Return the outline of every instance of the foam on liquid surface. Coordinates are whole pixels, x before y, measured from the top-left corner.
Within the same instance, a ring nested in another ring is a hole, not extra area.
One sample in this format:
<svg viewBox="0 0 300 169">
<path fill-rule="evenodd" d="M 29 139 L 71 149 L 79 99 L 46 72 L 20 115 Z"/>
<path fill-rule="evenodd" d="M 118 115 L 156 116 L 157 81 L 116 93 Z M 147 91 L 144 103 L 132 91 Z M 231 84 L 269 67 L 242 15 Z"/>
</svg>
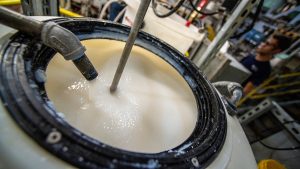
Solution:
<svg viewBox="0 0 300 169">
<path fill-rule="evenodd" d="M 111 40 L 89 40 L 82 42 L 87 49 L 86 53 L 97 70 L 99 75 L 96 80 L 90 81 L 86 81 L 75 67 L 70 61 L 66 61 L 58 54 L 51 60 L 47 68 L 47 76 L 46 89 L 48 96 L 55 106 L 58 112 L 62 112 L 66 121 L 71 125 L 87 135 L 111 146 L 131 151 L 150 153 L 155 153 L 171 149 L 177 146 L 186 140 L 192 132 L 195 126 L 197 119 L 197 113 L 196 102 L 191 90 L 182 77 L 169 65 L 160 58 L 150 52 L 139 47 L 134 47 L 125 68 L 116 92 L 112 95 L 109 90 L 115 72 L 125 43 Z"/>
</svg>

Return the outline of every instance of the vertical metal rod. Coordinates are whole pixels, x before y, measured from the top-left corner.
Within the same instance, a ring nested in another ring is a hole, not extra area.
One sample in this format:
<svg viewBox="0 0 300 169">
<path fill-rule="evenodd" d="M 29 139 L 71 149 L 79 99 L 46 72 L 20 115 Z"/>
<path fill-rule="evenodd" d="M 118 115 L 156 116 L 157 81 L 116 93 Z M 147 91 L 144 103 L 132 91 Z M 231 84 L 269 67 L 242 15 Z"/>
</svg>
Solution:
<svg viewBox="0 0 300 169">
<path fill-rule="evenodd" d="M 135 17 L 134 22 L 132 27 L 127 41 L 120 60 L 112 83 L 110 88 L 110 92 L 114 92 L 117 88 L 119 81 L 123 72 L 125 66 L 129 57 L 129 55 L 131 51 L 135 40 L 139 30 L 141 26 L 145 16 L 151 0 L 141 0 L 138 10 Z"/>
</svg>

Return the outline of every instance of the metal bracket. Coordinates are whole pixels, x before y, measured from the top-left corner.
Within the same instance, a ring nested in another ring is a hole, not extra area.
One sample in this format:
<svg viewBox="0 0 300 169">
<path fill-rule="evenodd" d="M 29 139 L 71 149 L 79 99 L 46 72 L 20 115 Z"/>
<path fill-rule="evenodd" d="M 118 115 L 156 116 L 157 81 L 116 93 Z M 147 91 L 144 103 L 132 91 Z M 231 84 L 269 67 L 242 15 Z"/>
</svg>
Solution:
<svg viewBox="0 0 300 169">
<path fill-rule="evenodd" d="M 231 103 L 235 105 L 241 98 L 243 94 L 243 89 L 241 85 L 239 83 L 226 81 L 218 81 L 220 82 L 216 82 L 212 84 L 217 88 L 219 92 L 230 99 Z"/>
<path fill-rule="evenodd" d="M 245 125 L 262 115 L 268 111 L 273 108 L 273 105 L 270 99 L 266 99 L 264 100 L 255 107 L 247 112 L 241 116 L 239 118 L 240 123 L 243 125 Z"/>
<path fill-rule="evenodd" d="M 267 112 L 271 110 L 272 114 L 276 117 L 289 132 L 300 142 L 300 125 L 276 102 L 269 99 L 265 99 L 258 105 L 243 115 L 239 117 L 239 120 L 242 125 L 245 125 L 262 115 Z"/>
<path fill-rule="evenodd" d="M 240 84 L 234 82 L 224 81 L 219 81 L 221 82 L 217 82 L 213 83 L 214 87 L 223 95 L 225 96 L 223 100 L 227 109 L 229 114 L 232 116 L 237 114 L 236 105 L 237 103 L 241 98 L 243 94 L 243 92 L 242 88 Z"/>
</svg>

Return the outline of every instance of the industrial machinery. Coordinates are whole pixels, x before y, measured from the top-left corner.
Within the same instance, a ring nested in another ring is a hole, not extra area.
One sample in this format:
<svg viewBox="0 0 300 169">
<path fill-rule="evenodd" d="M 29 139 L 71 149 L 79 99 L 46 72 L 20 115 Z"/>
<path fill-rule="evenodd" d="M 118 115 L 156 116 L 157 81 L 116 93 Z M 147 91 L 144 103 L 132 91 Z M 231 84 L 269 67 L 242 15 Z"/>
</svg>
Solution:
<svg viewBox="0 0 300 169">
<path fill-rule="evenodd" d="M 220 82 L 211 84 L 191 61 L 174 48 L 157 38 L 147 33 L 141 31 L 137 33 L 135 45 L 143 48 L 155 54 L 176 70 L 188 85 L 195 98 L 197 107 L 197 123 L 192 133 L 184 142 L 172 149 L 156 153 L 143 153 L 127 151 L 104 143 L 71 126 L 60 114 L 47 96 L 47 91 L 45 87 L 46 79 L 45 72 L 49 63 L 58 50 L 47 44 L 41 38 L 35 37 L 23 31 L 7 34 L 1 38 L 0 87 L 1 102 L 0 107 L 0 130 L 2 134 L 0 138 L 0 168 L 70 168 L 74 167 L 85 168 L 186 168 L 237 169 L 241 168 L 246 169 L 256 168 L 256 163 L 253 154 L 243 131 L 235 115 L 236 111 L 234 106 L 241 97 L 241 88 L 238 84 L 229 82 Z M 60 17 L 43 20 L 42 24 L 54 23 L 73 34 L 81 41 L 92 39 L 106 39 L 126 42 L 131 28 L 124 25 L 87 18 L 73 19 Z M 83 65 L 84 69 L 90 64 Z"/>
<path fill-rule="evenodd" d="M 212 168 L 256 168 L 252 153 L 245 136 L 236 118 L 228 114 L 221 96 L 216 91 L 209 82 L 205 80 L 191 62 L 186 59 L 174 49 L 148 34 L 140 32 L 136 45 L 144 47 L 152 52 L 157 53 L 181 73 L 194 92 L 195 96 L 199 103 L 199 114 L 198 118 L 199 124 L 195 129 L 191 137 L 182 144 L 172 150 L 155 154 L 145 154 L 129 152 L 111 147 L 89 137 L 68 125 L 50 106 L 44 90 L 43 83 L 38 83 L 34 72 L 39 68 L 45 69 L 48 62 L 55 52 L 50 48 L 21 33 L 15 35 L 6 41 L 2 48 L 2 54 L 1 71 L 2 100 L 1 109 L 1 132 L 6 137 L 1 137 L 1 163 L 4 167 L 13 168 L 30 168 L 37 167 L 60 168 L 70 165 L 58 159 L 58 157 L 76 166 L 86 168 L 95 168 L 99 167 L 112 168 L 116 167 L 123 168 L 142 168 L 186 167 L 201 168 L 205 167 Z M 130 28 L 115 24 L 90 20 L 57 19 L 58 24 L 70 30 L 82 40 L 93 38 L 115 39 L 116 40 L 125 41 Z M 239 159 L 248 159 L 243 162 Z M 162 46 L 157 49 L 157 45 Z"/>
</svg>

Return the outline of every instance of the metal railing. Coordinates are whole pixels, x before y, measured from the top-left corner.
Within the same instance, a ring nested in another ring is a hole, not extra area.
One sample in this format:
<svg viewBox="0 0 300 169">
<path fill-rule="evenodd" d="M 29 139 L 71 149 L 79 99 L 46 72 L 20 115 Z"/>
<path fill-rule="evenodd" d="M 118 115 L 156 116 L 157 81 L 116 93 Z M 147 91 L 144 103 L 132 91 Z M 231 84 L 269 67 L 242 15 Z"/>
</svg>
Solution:
<svg viewBox="0 0 300 169">
<path fill-rule="evenodd" d="M 284 79 L 293 77 L 294 78 L 298 76 L 300 76 L 300 72 L 294 72 L 292 73 L 285 74 L 279 75 L 275 75 L 271 77 L 266 80 L 259 86 L 254 89 L 240 100 L 237 105 L 238 106 L 242 105 L 243 103 L 249 99 L 260 99 L 272 96 L 281 96 L 289 94 L 300 93 L 300 88 L 292 89 L 288 89 L 284 91 L 273 92 L 267 93 L 261 92 L 262 90 L 273 89 L 281 89 L 285 87 L 289 87 L 299 85 L 300 83 L 300 81 L 296 81 L 298 80 L 289 83 L 275 84 L 276 85 L 272 84 L 270 86 L 270 83 L 278 79 Z"/>
</svg>

